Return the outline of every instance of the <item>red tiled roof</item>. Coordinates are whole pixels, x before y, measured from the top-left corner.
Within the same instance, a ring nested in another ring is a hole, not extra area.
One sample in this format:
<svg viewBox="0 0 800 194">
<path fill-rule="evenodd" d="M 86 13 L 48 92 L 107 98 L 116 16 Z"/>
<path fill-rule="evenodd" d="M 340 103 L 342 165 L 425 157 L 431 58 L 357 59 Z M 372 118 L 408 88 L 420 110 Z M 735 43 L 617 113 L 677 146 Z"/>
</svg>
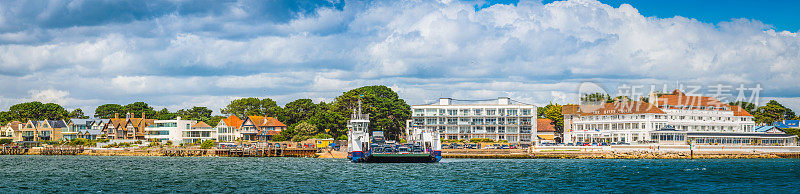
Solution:
<svg viewBox="0 0 800 194">
<path fill-rule="evenodd" d="M 552 125 L 552 120 L 548 119 L 537 119 L 537 132 L 555 132 L 555 128 L 553 124 Z"/>
<path fill-rule="evenodd" d="M 562 114 L 579 114 L 579 105 L 563 105 L 562 108 Z"/>
<path fill-rule="evenodd" d="M 734 116 L 753 116 L 742 108 L 737 106 L 732 106 L 724 103 L 713 97 L 701 96 L 689 96 L 681 91 L 676 89 L 670 94 L 668 94 L 657 97 L 656 103 L 660 106 L 663 105 L 669 105 L 669 107 L 663 107 L 661 108 L 678 109 L 691 109 L 695 110 L 708 107 L 721 107 L 734 112 Z"/>
<path fill-rule="evenodd" d="M 266 117 L 266 124 L 265 122 L 264 126 L 275 127 L 285 127 L 287 126 L 275 118 L 273 117 Z"/>
<path fill-rule="evenodd" d="M 211 126 L 202 121 L 199 122 L 194 125 L 190 127 L 194 128 L 211 128 Z"/>
<path fill-rule="evenodd" d="M 273 130 L 269 130 L 266 134 L 266 135 L 270 135 L 272 136 L 280 134 L 280 132 Z"/>
<path fill-rule="evenodd" d="M 662 110 L 648 103 L 639 101 L 630 101 L 626 102 L 618 102 L 606 103 L 602 104 L 599 108 L 590 112 L 583 112 L 587 110 L 580 110 L 581 116 L 590 115 L 611 115 L 634 114 L 643 114 L 647 113 L 658 114 L 666 114 Z"/>
<path fill-rule="evenodd" d="M 242 124 L 243 120 L 233 115 L 230 116 L 222 119 L 225 124 L 230 127 L 232 127 L 239 128 Z"/>
</svg>

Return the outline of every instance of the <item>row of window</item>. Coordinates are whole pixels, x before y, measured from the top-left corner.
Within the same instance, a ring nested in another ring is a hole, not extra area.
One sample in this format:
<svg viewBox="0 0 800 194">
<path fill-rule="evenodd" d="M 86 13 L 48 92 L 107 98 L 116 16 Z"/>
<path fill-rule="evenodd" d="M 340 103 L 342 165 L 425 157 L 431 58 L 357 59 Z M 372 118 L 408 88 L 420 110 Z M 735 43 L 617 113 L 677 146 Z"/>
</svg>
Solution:
<svg viewBox="0 0 800 194">
<path fill-rule="evenodd" d="M 737 119 L 733 117 L 708 116 L 694 116 L 672 115 L 654 115 L 654 119 L 684 120 L 697 121 L 741 121 L 743 122 L 750 121 L 753 119 L 746 117 L 742 117 Z M 599 115 L 595 116 L 582 116 L 581 119 L 586 121 L 599 120 L 627 120 L 640 119 L 644 119 L 647 117 L 644 115 Z"/>
<path fill-rule="evenodd" d="M 506 109 L 500 108 L 496 109 L 492 108 L 480 108 L 476 109 L 414 109 L 413 112 L 414 116 L 518 116 L 520 115 L 525 116 L 529 116 L 534 114 L 533 109 Z"/>
</svg>

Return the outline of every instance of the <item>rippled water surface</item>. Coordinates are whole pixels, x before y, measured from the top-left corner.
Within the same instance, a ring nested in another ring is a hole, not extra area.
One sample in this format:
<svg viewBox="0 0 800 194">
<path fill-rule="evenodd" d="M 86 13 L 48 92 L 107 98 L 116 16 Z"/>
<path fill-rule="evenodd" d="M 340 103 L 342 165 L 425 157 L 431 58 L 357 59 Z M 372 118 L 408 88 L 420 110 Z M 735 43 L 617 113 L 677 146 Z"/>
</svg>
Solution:
<svg viewBox="0 0 800 194">
<path fill-rule="evenodd" d="M 387 192 L 391 193 L 448 192 L 598 192 L 674 192 L 693 191 L 697 192 L 798 193 L 800 178 L 800 159 L 697 160 L 496 160 L 444 159 L 441 163 L 429 164 L 354 164 L 342 159 L 284 158 L 225 158 L 205 157 L 199 158 L 60 156 L 0 156 L 0 193 L 27 192 L 144 192 L 149 193 L 172 192 L 265 192 L 277 193 L 296 192 Z"/>
</svg>

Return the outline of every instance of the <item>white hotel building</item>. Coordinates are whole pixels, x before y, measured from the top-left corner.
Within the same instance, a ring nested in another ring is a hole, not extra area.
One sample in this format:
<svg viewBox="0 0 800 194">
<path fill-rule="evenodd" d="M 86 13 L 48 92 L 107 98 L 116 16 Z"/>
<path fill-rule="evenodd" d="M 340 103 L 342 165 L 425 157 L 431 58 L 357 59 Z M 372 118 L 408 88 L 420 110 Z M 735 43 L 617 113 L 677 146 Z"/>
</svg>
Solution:
<svg viewBox="0 0 800 194">
<path fill-rule="evenodd" d="M 501 97 L 496 100 L 478 101 L 468 101 L 456 100 L 449 98 L 441 98 L 438 103 L 426 105 L 416 105 L 412 106 L 412 118 L 409 124 L 409 128 L 421 128 L 438 131 L 442 139 L 447 140 L 459 139 L 466 140 L 474 138 L 488 138 L 497 141 L 506 140 L 513 143 L 530 143 L 537 140 L 536 131 L 536 122 L 531 122 L 536 120 L 536 106 L 516 102 L 506 97 Z M 464 102 L 468 104 L 459 104 Z"/>
<path fill-rule="evenodd" d="M 662 144 L 685 144 L 689 141 L 704 144 L 758 144 L 762 141 L 766 143 L 783 145 L 796 143 L 793 135 L 769 133 L 756 131 L 753 116 L 738 106 L 732 106 L 721 102 L 713 97 L 695 96 L 688 96 L 676 89 L 673 93 L 658 96 L 650 95 L 648 103 L 636 101 L 607 103 L 594 107 L 571 105 L 565 105 L 562 110 L 564 117 L 564 143 L 587 142 L 624 142 L 629 143 L 658 142 Z"/>
</svg>

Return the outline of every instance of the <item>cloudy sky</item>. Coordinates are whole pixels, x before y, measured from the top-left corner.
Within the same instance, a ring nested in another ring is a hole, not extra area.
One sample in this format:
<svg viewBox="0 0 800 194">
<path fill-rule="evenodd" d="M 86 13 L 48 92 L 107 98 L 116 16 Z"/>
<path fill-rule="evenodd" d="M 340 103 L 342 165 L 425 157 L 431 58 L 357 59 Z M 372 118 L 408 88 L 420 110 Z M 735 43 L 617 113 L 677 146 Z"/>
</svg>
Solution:
<svg viewBox="0 0 800 194">
<path fill-rule="evenodd" d="M 360 86 L 380 84 L 390 86 L 411 104 L 425 104 L 443 96 L 461 99 L 485 99 L 507 96 L 522 102 L 538 104 L 576 102 L 579 83 L 594 82 L 611 91 L 623 84 L 637 85 L 668 84 L 670 90 L 682 84 L 707 86 L 720 84 L 752 87 L 759 83 L 764 90 L 759 94 L 766 99 L 777 99 L 795 109 L 800 109 L 800 40 L 795 2 L 766 4 L 742 2 L 724 3 L 725 8 L 708 11 L 709 4 L 674 3 L 666 5 L 642 2 L 580 0 L 562 1 L 529 1 L 489 3 L 481 1 L 216 1 L 4 1 L 0 2 L 0 84 L 0 110 L 17 103 L 34 100 L 59 103 L 69 109 L 80 108 L 91 114 L 99 104 L 144 101 L 158 108 L 165 107 L 173 111 L 194 106 L 208 106 L 216 113 L 231 100 L 242 97 L 269 97 L 283 104 L 299 97 L 328 102 L 343 92 Z"/>
</svg>

